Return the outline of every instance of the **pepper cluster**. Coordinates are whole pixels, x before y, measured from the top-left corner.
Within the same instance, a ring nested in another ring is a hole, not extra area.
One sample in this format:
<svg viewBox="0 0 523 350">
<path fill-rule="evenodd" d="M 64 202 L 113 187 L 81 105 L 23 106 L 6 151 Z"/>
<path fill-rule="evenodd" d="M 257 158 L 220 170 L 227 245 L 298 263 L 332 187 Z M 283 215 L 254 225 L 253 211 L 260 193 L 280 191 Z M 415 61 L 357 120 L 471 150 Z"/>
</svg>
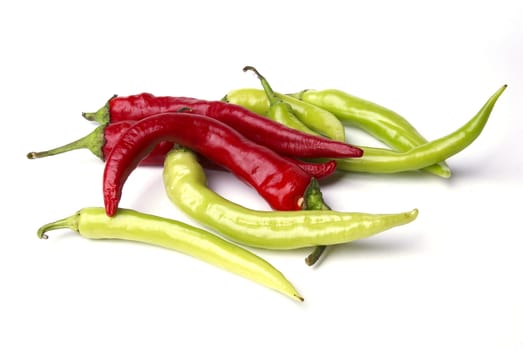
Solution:
<svg viewBox="0 0 523 350">
<path fill-rule="evenodd" d="M 231 91 L 221 100 L 212 101 L 189 97 L 156 96 L 146 93 L 124 97 L 113 96 L 98 112 L 82 114 L 85 119 L 101 124 L 92 133 L 67 145 L 43 152 L 31 152 L 26 156 L 33 160 L 85 147 L 104 161 L 103 190 L 104 208 L 83 208 L 71 216 L 42 226 L 38 231 L 38 237 L 47 238 L 46 232 L 66 227 L 85 237 L 96 239 L 104 238 L 134 240 L 177 250 L 245 277 L 301 301 L 302 296 L 285 276 L 267 261 L 249 251 L 248 247 L 282 250 L 309 247 L 314 249 L 306 259 L 307 264 L 313 265 L 329 245 L 346 243 L 373 235 L 416 220 L 418 210 L 384 214 L 352 213 L 333 210 L 323 201 L 318 180 L 327 177 L 336 171 L 378 173 L 388 173 L 421 170 L 446 178 L 452 173 L 445 161 L 471 144 L 481 133 L 497 100 L 507 86 L 502 86 L 467 123 L 451 134 L 429 142 L 403 117 L 388 109 L 338 90 L 307 90 L 294 94 L 282 94 L 274 91 L 264 77 L 254 67 L 246 66 L 243 71 L 254 71 L 264 89 L 240 89 Z M 210 230 L 205 230 L 177 221 L 118 207 L 125 181 L 138 165 L 162 165 L 165 190 L 170 200 L 185 213 Z M 232 202 L 212 191 L 207 185 L 205 172 L 202 166 L 227 170 L 254 188 L 273 210 L 256 211 Z M 345 123 L 360 128 L 390 147 L 385 149 L 351 145 L 346 140 Z"/>
</svg>

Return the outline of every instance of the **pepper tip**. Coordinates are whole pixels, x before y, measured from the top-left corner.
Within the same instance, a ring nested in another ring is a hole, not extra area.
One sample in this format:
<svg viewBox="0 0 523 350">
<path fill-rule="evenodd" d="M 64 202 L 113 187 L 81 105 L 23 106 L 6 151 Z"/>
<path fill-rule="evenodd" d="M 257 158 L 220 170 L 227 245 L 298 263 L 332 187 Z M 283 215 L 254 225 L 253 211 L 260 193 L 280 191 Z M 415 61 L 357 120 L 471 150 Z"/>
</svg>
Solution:
<svg viewBox="0 0 523 350">
<path fill-rule="evenodd" d="M 116 214 L 117 208 L 117 204 L 114 202 L 109 202 L 111 203 L 106 203 L 105 207 L 105 211 L 107 216 L 112 217 Z"/>
<path fill-rule="evenodd" d="M 301 295 L 297 294 L 292 295 L 299 301 L 302 302 L 304 302 L 304 299 Z"/>
</svg>

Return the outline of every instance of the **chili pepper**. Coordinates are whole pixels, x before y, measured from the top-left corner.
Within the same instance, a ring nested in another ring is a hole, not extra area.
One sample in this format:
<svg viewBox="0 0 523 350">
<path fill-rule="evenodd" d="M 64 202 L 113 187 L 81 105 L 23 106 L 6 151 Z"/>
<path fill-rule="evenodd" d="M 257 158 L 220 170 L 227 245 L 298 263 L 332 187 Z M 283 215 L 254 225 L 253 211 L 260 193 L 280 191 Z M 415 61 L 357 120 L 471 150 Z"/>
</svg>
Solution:
<svg viewBox="0 0 523 350">
<path fill-rule="evenodd" d="M 362 147 L 366 155 L 359 161 L 355 161 L 348 159 L 337 160 L 338 169 L 348 171 L 375 173 L 391 173 L 415 170 L 424 168 L 428 166 L 445 160 L 461 151 L 470 145 L 481 133 L 489 118 L 495 104 L 508 85 L 504 85 L 492 95 L 475 116 L 462 126 L 453 132 L 445 136 L 430 142 L 424 144 L 405 152 L 398 152 L 376 148 L 366 147 Z"/>
<path fill-rule="evenodd" d="M 217 231 L 228 238 L 238 243 L 253 247 L 281 250 L 345 243 L 370 236 L 397 226 L 412 222 L 418 215 L 417 209 L 408 212 L 392 214 L 371 214 L 316 210 L 294 211 L 269 211 L 251 210 L 227 200 L 207 187 L 205 174 L 192 151 L 185 149 L 173 149 L 166 157 L 163 173 L 164 185 L 169 199 L 182 211 L 200 223 Z"/>
<path fill-rule="evenodd" d="M 273 120 L 289 127 L 293 129 L 301 131 L 308 134 L 321 135 L 312 130 L 294 115 L 290 106 L 281 99 L 277 97 L 266 79 L 252 66 L 245 66 L 242 71 L 252 71 L 260 81 L 263 87 L 266 97 L 269 102 L 269 109 L 263 115 Z"/>
<path fill-rule="evenodd" d="M 127 131 L 136 121 L 123 121 L 108 124 L 103 124 L 99 126 L 89 134 L 77 140 L 65 145 L 47 151 L 39 152 L 29 152 L 26 158 L 33 159 L 41 158 L 79 149 L 87 149 L 95 155 L 103 160 L 105 160 L 114 147 L 121 135 Z M 333 173 L 336 169 L 336 162 L 333 160 L 317 163 L 301 161 L 301 160 L 289 157 L 284 157 L 293 162 L 309 174 L 319 179 L 326 177 Z M 155 166 L 163 166 L 165 156 L 169 150 L 173 147 L 173 143 L 168 141 L 162 141 L 154 147 L 152 151 L 140 162 L 140 165 Z M 206 168 L 216 169 L 220 169 L 220 167 L 205 159 L 199 159 L 205 163 Z"/>
<path fill-rule="evenodd" d="M 106 216 L 103 208 L 93 208 L 82 208 L 71 216 L 42 226 L 38 231 L 38 237 L 47 239 L 46 231 L 66 228 L 72 230 L 89 239 L 114 239 L 135 241 L 163 247 L 181 252 L 246 278 L 282 293 L 296 300 L 303 301 L 301 296 L 283 274 L 265 260 L 243 248 L 227 241 L 207 231 L 181 222 L 128 209 L 119 209 L 118 216 L 111 218 Z"/>
<path fill-rule="evenodd" d="M 403 152 L 427 142 L 402 116 L 394 117 L 394 112 L 387 113 L 385 108 L 380 109 L 369 102 L 368 106 L 367 104 L 356 105 L 361 109 L 360 114 L 362 117 L 358 121 L 350 124 L 357 126 L 376 138 L 399 151 Z M 230 103 L 239 105 L 262 115 L 266 115 L 270 104 L 263 90 L 250 88 L 229 91 L 230 92 L 222 99 Z M 297 106 L 292 104 L 300 94 L 292 94 L 289 96 L 276 93 L 275 94 L 290 105 L 297 116 L 304 112 L 305 109 L 311 105 L 308 101 L 302 101 L 301 110 Z M 446 178 L 451 177 L 451 172 L 449 168 L 445 163 L 428 165 L 424 170 L 438 176 Z M 337 110 L 333 108 L 329 111 L 334 113 L 337 117 L 346 122 L 351 120 L 346 116 L 341 116 L 342 112 L 336 113 L 343 108 L 339 106 Z M 319 103 L 313 107 L 319 109 L 323 109 Z M 345 107 L 348 109 L 358 107 Z M 371 110 L 373 106 L 377 110 Z M 405 120 L 402 124 L 401 120 Z M 362 118 L 366 115 L 365 119 Z"/>
<path fill-rule="evenodd" d="M 352 95 L 338 89 L 315 90 L 309 89 L 296 94 L 291 95 L 305 102 L 307 102 L 329 111 L 335 115 L 341 120 L 349 124 L 365 131 L 387 145 L 398 151 L 404 152 L 428 142 L 419 132 L 416 128 L 403 117 L 397 113 L 389 109 L 364 99 Z M 449 177 L 451 173 L 450 168 L 444 162 L 432 165 L 424 170 L 443 177 Z"/>
<path fill-rule="evenodd" d="M 186 107 L 196 114 L 204 115 L 224 122 L 255 142 L 272 149 L 278 153 L 290 156 L 305 158 L 326 157 L 330 158 L 361 157 L 363 151 L 346 143 L 304 133 L 287 127 L 281 124 L 254 113 L 240 106 L 221 101 L 210 101 L 186 97 L 175 97 L 165 96 L 159 97 L 146 93 L 124 97 L 113 97 L 101 109 L 94 113 L 82 113 L 86 119 L 103 123 L 127 120 L 139 120 L 154 114 L 166 112 L 175 112 Z"/>
<path fill-rule="evenodd" d="M 271 150 L 253 142 L 226 124 L 205 116 L 189 113 L 172 113 L 166 112 L 148 117 L 137 122 L 121 136 L 106 160 L 103 183 L 104 200 L 107 213 L 110 217 L 115 214 L 124 184 L 127 178 L 140 161 L 157 144 L 162 141 L 170 141 L 190 148 L 233 173 L 238 177 L 254 187 L 274 210 L 296 210 L 300 209 L 305 191 L 312 177 L 294 163 L 287 160 Z"/>
</svg>

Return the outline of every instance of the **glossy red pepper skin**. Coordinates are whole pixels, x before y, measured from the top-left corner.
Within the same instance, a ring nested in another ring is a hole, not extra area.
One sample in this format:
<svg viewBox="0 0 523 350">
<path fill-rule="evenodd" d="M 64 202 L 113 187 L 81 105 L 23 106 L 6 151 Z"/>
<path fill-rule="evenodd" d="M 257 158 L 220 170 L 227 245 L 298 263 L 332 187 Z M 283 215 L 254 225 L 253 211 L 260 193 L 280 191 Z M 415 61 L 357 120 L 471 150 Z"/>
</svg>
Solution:
<svg viewBox="0 0 523 350">
<path fill-rule="evenodd" d="M 119 138 L 106 160 L 103 181 L 104 202 L 107 215 L 115 216 L 120 199 L 123 186 L 127 178 L 145 156 L 160 142 L 169 141 L 189 148 L 228 170 L 252 186 L 268 203 L 274 210 L 300 210 L 305 192 L 313 178 L 294 163 L 289 161 L 272 150 L 248 139 L 226 124 L 206 116 L 192 113 L 171 113 L 167 112 L 150 116 L 135 123 Z"/>
<path fill-rule="evenodd" d="M 102 148 L 102 160 L 105 160 L 117 143 L 120 137 L 136 122 L 132 121 L 121 121 L 119 122 L 107 124 L 104 128 L 104 142 Z M 332 160 L 312 163 L 303 161 L 290 157 L 284 157 L 288 160 L 296 164 L 306 172 L 317 179 L 321 179 L 330 175 L 336 170 L 336 161 Z M 139 163 L 143 166 L 163 166 L 166 154 L 174 147 L 174 142 L 162 141 L 154 147 L 152 151 Z M 208 160 L 200 158 L 200 160 L 207 169 L 222 170 L 224 169 Z"/>
<path fill-rule="evenodd" d="M 101 122 L 115 122 L 129 120 L 137 121 L 154 114 L 166 112 L 176 112 L 187 107 L 193 113 L 207 116 L 218 120 L 232 127 L 250 139 L 275 151 L 280 154 L 296 157 L 307 158 L 347 158 L 360 157 L 364 154 L 361 149 L 346 143 L 332 140 L 322 137 L 308 134 L 292 129 L 274 121 L 254 113 L 243 107 L 222 101 L 211 101 L 187 97 L 157 96 L 147 93 L 114 98 L 110 99 L 103 114 Z M 84 117 L 94 121 L 97 117 L 93 113 L 84 113 Z"/>
</svg>

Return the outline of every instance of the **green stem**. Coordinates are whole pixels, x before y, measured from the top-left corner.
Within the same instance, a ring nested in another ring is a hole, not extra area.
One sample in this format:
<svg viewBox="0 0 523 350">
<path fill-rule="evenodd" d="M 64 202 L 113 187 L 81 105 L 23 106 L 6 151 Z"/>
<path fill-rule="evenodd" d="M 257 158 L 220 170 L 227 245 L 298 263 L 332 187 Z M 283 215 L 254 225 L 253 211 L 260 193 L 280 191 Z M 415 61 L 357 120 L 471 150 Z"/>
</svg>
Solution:
<svg viewBox="0 0 523 350">
<path fill-rule="evenodd" d="M 105 105 L 95 112 L 83 112 L 82 115 L 84 118 L 90 121 L 94 121 L 103 124 L 110 122 L 110 101 L 114 98 L 118 96 L 115 94 L 107 101 Z"/>
<path fill-rule="evenodd" d="M 65 228 L 70 229 L 76 232 L 79 232 L 78 228 L 78 224 L 80 213 L 80 211 L 68 217 L 60 220 L 58 220 L 44 225 L 38 229 L 37 234 L 38 238 L 42 239 L 46 239 L 49 237 L 45 233 L 52 230 L 63 229 Z"/>
<path fill-rule="evenodd" d="M 316 178 L 312 178 L 310 183 L 305 191 L 304 197 L 303 210 L 331 210 L 331 208 L 324 202 L 322 193 L 318 182 Z"/>
<path fill-rule="evenodd" d="M 303 206 L 304 210 L 332 210 L 324 201 L 322 193 L 320 189 L 318 181 L 314 177 L 305 192 L 304 197 L 304 202 Z M 313 251 L 305 258 L 305 261 L 308 266 L 311 266 L 315 264 L 323 254 L 326 248 L 323 244 L 315 247 Z"/>
<path fill-rule="evenodd" d="M 327 247 L 328 246 L 321 245 L 319 246 L 314 247 L 313 251 L 305 258 L 305 263 L 309 266 L 313 266 L 320 258 L 324 253 Z"/>
<path fill-rule="evenodd" d="M 248 71 L 252 71 L 257 77 L 260 81 L 269 101 L 269 102 L 271 106 L 277 103 L 279 103 L 282 101 L 276 95 L 274 91 L 269 84 L 265 77 L 260 74 L 257 70 L 257 69 L 251 66 L 245 66 L 243 69 L 244 72 Z"/>
<path fill-rule="evenodd" d="M 52 149 L 46 151 L 36 152 L 30 152 L 27 154 L 27 158 L 32 159 L 41 158 L 50 156 L 74 150 L 81 149 L 87 149 L 98 157 L 102 159 L 104 158 L 102 149 L 105 141 L 104 132 L 106 125 L 100 125 L 93 131 L 89 134 L 77 140 L 63 146 Z"/>
</svg>

